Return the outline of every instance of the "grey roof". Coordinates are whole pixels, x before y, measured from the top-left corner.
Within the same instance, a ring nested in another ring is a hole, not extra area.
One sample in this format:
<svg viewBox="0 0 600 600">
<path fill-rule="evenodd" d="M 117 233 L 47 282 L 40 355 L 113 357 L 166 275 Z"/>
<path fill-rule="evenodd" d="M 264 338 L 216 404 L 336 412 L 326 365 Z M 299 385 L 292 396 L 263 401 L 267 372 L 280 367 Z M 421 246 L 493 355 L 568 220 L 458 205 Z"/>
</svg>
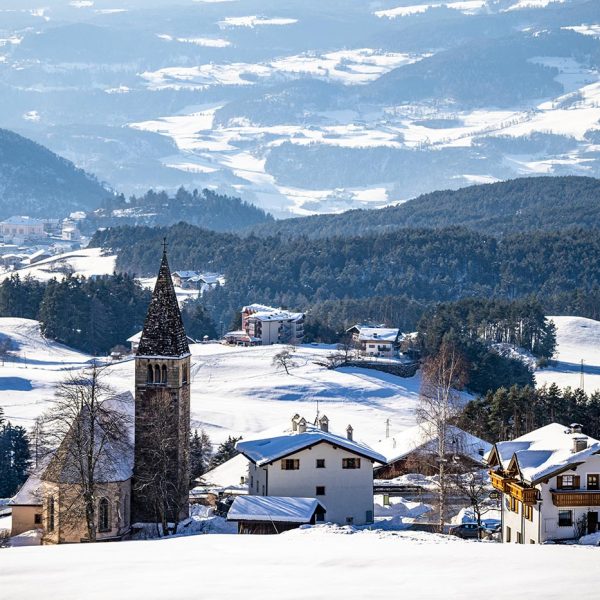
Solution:
<svg viewBox="0 0 600 600">
<path fill-rule="evenodd" d="M 166 251 L 164 250 L 160 266 L 157 280 L 147 314 L 141 338 L 137 352 L 137 356 L 157 356 L 178 357 L 189 354 L 189 348 L 175 291 L 167 259 Z"/>
</svg>

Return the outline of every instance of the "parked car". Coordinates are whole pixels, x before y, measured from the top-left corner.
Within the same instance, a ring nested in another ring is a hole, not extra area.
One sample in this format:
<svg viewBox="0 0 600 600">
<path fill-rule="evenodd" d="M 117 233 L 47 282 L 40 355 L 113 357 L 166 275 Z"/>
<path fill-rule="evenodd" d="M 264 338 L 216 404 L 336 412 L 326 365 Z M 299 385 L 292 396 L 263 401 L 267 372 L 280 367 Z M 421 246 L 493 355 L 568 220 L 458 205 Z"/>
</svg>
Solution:
<svg viewBox="0 0 600 600">
<path fill-rule="evenodd" d="M 477 539 L 480 537 L 479 534 L 480 529 L 476 523 L 464 523 L 449 528 L 449 535 L 454 535 L 463 539 Z"/>
</svg>

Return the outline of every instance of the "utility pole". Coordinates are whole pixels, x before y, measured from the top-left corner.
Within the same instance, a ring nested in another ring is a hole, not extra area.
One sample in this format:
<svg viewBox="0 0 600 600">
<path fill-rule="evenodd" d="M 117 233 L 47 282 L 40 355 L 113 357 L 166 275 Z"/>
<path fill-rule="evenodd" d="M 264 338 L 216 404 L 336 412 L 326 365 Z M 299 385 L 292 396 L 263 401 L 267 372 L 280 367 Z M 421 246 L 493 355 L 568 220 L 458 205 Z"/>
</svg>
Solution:
<svg viewBox="0 0 600 600">
<path fill-rule="evenodd" d="M 584 361 L 585 360 L 581 359 L 580 376 L 580 382 L 579 387 L 583 392 L 584 390 Z"/>
<path fill-rule="evenodd" d="M 386 420 L 386 436 L 385 434 L 386 439 L 389 438 L 390 434 L 390 420 L 388 417 Z"/>
</svg>

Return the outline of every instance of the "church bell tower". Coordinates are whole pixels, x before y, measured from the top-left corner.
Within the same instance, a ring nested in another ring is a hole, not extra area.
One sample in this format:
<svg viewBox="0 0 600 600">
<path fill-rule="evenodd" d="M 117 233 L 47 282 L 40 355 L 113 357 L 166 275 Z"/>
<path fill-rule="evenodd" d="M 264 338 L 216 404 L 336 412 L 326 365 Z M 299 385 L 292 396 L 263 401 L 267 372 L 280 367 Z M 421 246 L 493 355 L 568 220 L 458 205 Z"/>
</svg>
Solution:
<svg viewBox="0 0 600 600">
<path fill-rule="evenodd" d="M 145 321 L 135 360 L 135 439 L 132 502 L 132 522 L 175 522 L 188 518 L 189 508 L 190 371 L 190 353 L 168 262 L 165 241 L 158 276 Z"/>
</svg>

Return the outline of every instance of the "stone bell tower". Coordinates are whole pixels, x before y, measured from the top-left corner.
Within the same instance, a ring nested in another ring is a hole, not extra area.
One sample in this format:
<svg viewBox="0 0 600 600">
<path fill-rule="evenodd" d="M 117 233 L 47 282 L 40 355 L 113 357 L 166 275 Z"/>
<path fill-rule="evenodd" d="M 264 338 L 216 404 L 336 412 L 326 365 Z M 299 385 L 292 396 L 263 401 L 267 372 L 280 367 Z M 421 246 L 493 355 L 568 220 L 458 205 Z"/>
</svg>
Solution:
<svg viewBox="0 0 600 600">
<path fill-rule="evenodd" d="M 145 321 L 135 360 L 135 442 L 132 499 L 132 522 L 159 522 L 165 519 L 169 522 L 176 522 L 188 517 L 189 509 L 190 368 L 190 353 L 179 307 L 170 273 L 165 242 L 157 280 Z"/>
</svg>

